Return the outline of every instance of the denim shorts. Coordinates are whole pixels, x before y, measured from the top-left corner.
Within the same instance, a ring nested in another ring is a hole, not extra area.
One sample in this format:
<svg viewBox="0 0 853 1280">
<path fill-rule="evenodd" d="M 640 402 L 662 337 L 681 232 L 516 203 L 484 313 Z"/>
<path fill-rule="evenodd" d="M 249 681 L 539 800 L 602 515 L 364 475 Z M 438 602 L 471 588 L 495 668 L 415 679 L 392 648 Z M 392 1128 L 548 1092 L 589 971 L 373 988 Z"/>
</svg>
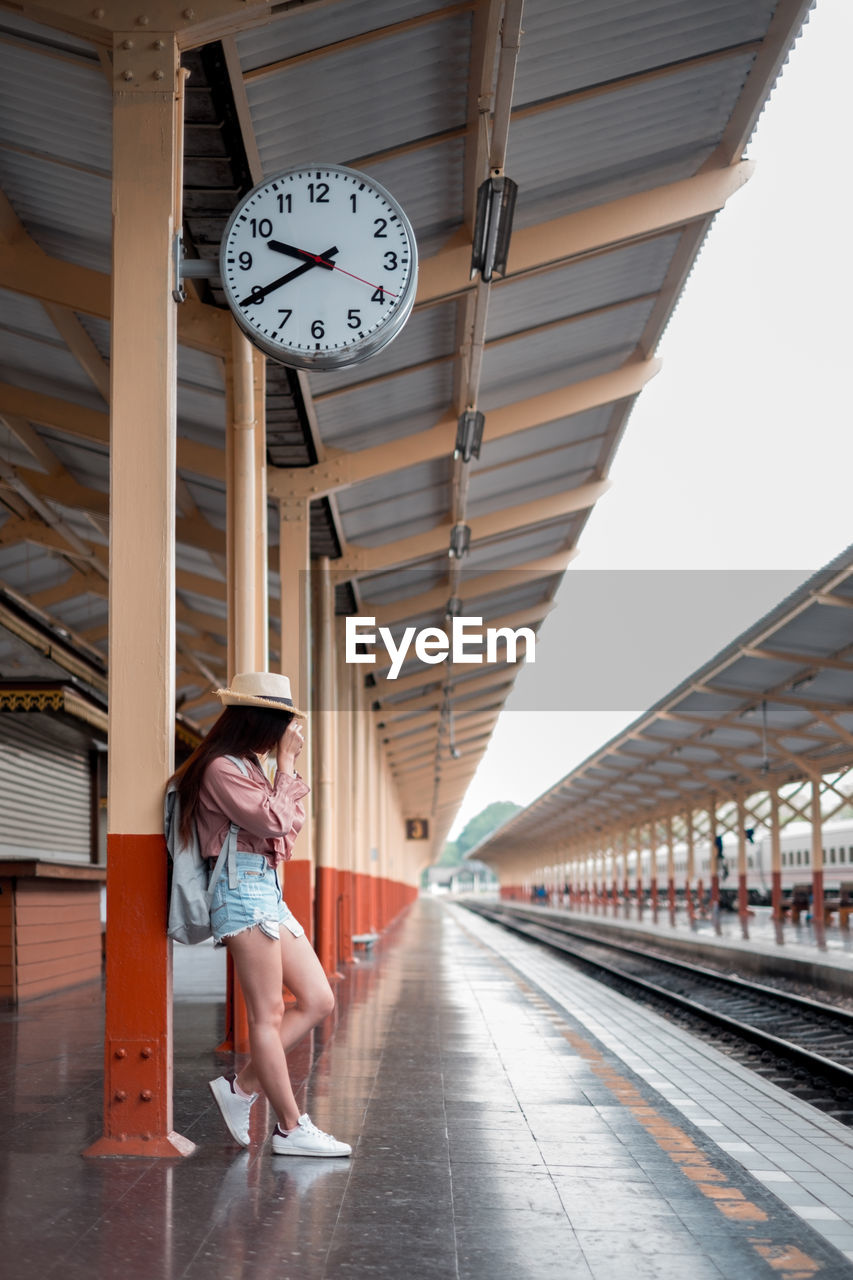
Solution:
<svg viewBox="0 0 853 1280">
<path fill-rule="evenodd" d="M 226 938 L 256 926 L 269 937 L 279 940 L 281 924 L 295 937 L 303 936 L 304 930 L 283 901 L 277 874 L 263 855 L 237 851 L 236 855 L 237 873 L 237 886 L 233 889 L 229 888 L 227 867 L 223 869 L 215 887 L 211 907 L 211 920 L 215 945 L 222 946 Z"/>
</svg>

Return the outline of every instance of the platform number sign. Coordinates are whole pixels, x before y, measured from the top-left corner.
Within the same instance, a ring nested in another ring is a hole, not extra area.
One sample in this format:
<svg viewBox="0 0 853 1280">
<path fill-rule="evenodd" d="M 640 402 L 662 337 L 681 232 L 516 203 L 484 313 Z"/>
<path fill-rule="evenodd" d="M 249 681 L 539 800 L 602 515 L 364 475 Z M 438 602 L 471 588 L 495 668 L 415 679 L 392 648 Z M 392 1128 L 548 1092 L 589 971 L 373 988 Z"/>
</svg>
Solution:
<svg viewBox="0 0 853 1280">
<path fill-rule="evenodd" d="M 425 840 L 429 838 L 429 823 L 427 819 L 406 819 L 406 838 L 410 840 Z"/>
</svg>

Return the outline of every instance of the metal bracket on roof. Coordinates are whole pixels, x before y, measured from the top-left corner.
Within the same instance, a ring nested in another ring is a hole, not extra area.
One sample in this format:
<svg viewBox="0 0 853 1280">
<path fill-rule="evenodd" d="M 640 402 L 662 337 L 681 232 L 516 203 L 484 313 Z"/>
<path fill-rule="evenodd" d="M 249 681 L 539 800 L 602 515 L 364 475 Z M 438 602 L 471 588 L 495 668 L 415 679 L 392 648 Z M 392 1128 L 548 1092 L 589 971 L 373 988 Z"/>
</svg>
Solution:
<svg viewBox="0 0 853 1280">
<path fill-rule="evenodd" d="M 172 290 L 172 297 L 177 304 L 186 300 L 186 292 L 184 288 L 184 280 L 193 278 L 208 279 L 214 282 L 220 282 L 219 260 L 193 259 L 184 258 L 182 231 L 177 231 L 173 239 L 173 272 L 174 286 Z"/>
</svg>

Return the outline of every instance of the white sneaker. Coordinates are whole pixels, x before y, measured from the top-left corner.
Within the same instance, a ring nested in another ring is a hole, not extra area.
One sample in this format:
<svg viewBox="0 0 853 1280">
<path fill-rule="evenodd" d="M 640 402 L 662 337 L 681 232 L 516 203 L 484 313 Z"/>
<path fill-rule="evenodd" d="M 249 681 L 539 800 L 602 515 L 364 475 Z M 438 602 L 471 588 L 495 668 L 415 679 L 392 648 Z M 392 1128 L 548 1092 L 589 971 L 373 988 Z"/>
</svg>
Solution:
<svg viewBox="0 0 853 1280">
<path fill-rule="evenodd" d="M 319 1157 L 336 1157 L 349 1156 L 352 1150 L 351 1146 L 338 1140 L 316 1127 L 306 1113 L 299 1117 L 298 1128 L 287 1134 L 277 1124 L 272 1137 L 272 1149 L 274 1155 L 285 1155 Z"/>
<path fill-rule="evenodd" d="M 234 1090 L 234 1080 L 223 1076 L 209 1082 L 209 1087 L 217 1103 L 228 1130 L 235 1141 L 246 1148 L 250 1145 L 249 1124 L 251 1108 L 258 1095 L 254 1093 L 249 1100 L 241 1097 Z"/>
</svg>

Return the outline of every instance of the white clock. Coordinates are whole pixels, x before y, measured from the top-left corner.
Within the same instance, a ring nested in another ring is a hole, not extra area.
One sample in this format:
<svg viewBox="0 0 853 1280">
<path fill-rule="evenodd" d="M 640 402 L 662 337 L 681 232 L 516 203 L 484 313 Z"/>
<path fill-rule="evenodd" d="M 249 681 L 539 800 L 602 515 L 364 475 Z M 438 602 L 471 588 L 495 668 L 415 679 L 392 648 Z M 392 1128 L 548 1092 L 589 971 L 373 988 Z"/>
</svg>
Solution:
<svg viewBox="0 0 853 1280">
<path fill-rule="evenodd" d="M 309 370 L 329 370 L 356 364 L 376 354 L 400 332 L 412 309 L 417 286 L 417 251 L 413 230 L 402 208 L 384 188 L 366 174 L 338 165 L 308 165 L 290 169 L 261 182 L 243 198 L 229 219 L 220 251 L 221 278 L 227 301 L 239 325 L 259 348 L 282 363 Z"/>
</svg>

